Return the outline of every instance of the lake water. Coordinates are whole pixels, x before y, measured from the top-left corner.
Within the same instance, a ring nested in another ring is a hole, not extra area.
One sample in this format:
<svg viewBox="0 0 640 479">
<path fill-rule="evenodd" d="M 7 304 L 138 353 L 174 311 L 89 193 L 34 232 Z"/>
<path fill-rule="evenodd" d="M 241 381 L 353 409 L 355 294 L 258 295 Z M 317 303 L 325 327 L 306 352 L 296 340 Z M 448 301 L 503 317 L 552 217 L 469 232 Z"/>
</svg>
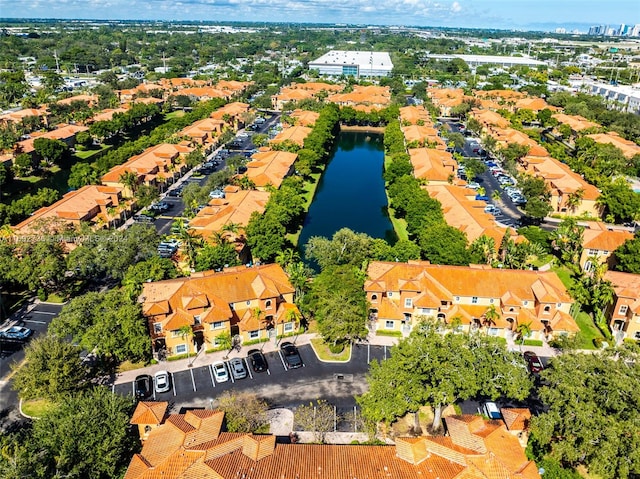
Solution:
<svg viewBox="0 0 640 479">
<path fill-rule="evenodd" d="M 299 240 L 301 250 L 311 236 L 332 237 L 335 232 L 344 227 L 349 228 L 356 232 L 365 233 L 375 238 L 384 238 L 392 242 L 396 239 L 387 211 L 387 202 L 382 175 L 384 158 L 383 145 L 383 135 L 360 132 L 341 132 L 332 156 L 319 183 L 312 203 L 306 216 Z"/>
</svg>

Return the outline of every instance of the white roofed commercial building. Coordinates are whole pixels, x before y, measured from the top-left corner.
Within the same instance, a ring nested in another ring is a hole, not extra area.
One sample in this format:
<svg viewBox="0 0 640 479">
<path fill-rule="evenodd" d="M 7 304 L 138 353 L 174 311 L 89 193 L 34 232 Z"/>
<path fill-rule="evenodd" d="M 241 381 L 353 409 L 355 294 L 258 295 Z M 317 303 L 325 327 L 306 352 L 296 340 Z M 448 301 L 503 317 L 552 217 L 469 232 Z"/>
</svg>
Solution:
<svg viewBox="0 0 640 479">
<path fill-rule="evenodd" d="M 544 62 L 527 57 L 505 56 L 483 55 L 446 54 L 429 54 L 428 57 L 438 60 L 451 60 L 455 58 L 459 58 L 463 60 L 472 68 L 482 65 L 498 65 L 503 67 L 524 66 L 535 67 L 548 65 Z"/>
<path fill-rule="evenodd" d="M 392 62 L 388 52 L 356 51 L 350 51 L 332 50 L 327 53 L 316 60 L 309 63 L 309 69 L 314 69 L 318 71 L 320 75 L 342 76 L 340 75 L 360 77 L 380 77 L 389 76 L 393 68 Z"/>
</svg>

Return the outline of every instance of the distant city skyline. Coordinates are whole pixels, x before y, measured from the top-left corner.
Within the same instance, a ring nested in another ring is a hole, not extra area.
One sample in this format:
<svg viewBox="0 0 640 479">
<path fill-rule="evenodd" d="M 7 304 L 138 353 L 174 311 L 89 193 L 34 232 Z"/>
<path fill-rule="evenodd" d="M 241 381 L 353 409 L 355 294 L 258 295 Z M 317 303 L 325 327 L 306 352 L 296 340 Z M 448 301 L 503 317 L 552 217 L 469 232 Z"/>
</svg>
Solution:
<svg viewBox="0 0 640 479">
<path fill-rule="evenodd" d="M 615 25 L 640 23 L 640 2 L 636 0 L 515 0 L 353 0 L 345 2 L 330 0 L 52 0 L 2 0 L 0 16 L 6 18 L 40 18 L 130 20 L 179 20 L 282 22 L 309 23 L 341 23 L 387 25 L 407 25 L 445 27 L 548 30 L 564 26 L 569 31 L 577 28 L 585 31 L 591 25 Z"/>
</svg>

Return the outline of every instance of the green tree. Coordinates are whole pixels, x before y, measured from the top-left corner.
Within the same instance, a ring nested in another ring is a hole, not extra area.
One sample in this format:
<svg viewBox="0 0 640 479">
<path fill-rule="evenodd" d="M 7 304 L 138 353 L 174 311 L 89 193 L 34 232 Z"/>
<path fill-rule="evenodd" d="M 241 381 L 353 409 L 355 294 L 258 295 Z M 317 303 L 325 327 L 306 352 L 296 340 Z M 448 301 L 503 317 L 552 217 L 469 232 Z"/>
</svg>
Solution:
<svg viewBox="0 0 640 479">
<path fill-rule="evenodd" d="M 80 356 L 81 349 L 62 339 L 51 335 L 46 335 L 33 340 L 25 349 L 25 356 L 26 362 L 20 367 L 16 367 L 13 379 L 13 387 L 18 390 L 21 398 L 26 399 L 41 398 L 56 401 L 68 394 L 77 392 L 87 386 L 89 378 L 87 369 L 83 366 Z"/>
<path fill-rule="evenodd" d="M 426 229 L 420 234 L 418 243 L 421 249 L 423 258 L 435 264 L 466 265 L 470 263 L 470 255 L 467 249 L 467 238 L 465 234 L 456 228 L 450 226 L 445 223 L 439 223 Z"/>
<path fill-rule="evenodd" d="M 559 253 L 561 259 L 567 265 L 575 267 L 579 262 L 580 257 L 582 253 L 583 235 L 584 227 L 579 226 L 574 218 L 565 218 L 550 235 L 550 237 L 554 250 Z"/>
<path fill-rule="evenodd" d="M 44 138 L 36 138 L 33 143 L 34 151 L 49 165 L 54 165 L 52 164 L 60 165 L 60 162 L 65 159 L 69 151 L 68 147 L 63 141 Z"/>
<path fill-rule="evenodd" d="M 49 467 L 50 473 L 41 477 L 88 477 L 98 479 L 108 479 L 121 476 L 125 471 L 133 453 L 139 445 L 135 439 L 129 432 L 129 422 L 133 407 L 132 399 L 112 393 L 107 387 L 95 387 L 82 394 L 69 396 L 56 407 L 35 422 L 31 436 L 37 446 L 39 461 L 43 461 L 42 467 Z"/>
<path fill-rule="evenodd" d="M 268 408 L 268 404 L 263 400 L 258 398 L 256 395 L 247 393 L 240 393 L 232 391 L 225 391 L 218 399 L 218 408 L 225 412 L 225 418 L 226 428 L 229 432 L 246 433 L 262 433 L 268 426 L 267 414 Z"/>
<path fill-rule="evenodd" d="M 311 237 L 305 247 L 305 258 L 315 261 L 320 267 L 323 270 L 340 265 L 349 265 L 358 267 L 362 266 L 363 262 L 369 258 L 371 248 L 373 244 L 373 239 L 364 233 L 357 233 L 347 228 L 342 228 L 334 234 L 331 240 L 324 237 Z"/>
<path fill-rule="evenodd" d="M 31 154 L 21 153 L 15 157 L 13 165 L 13 171 L 16 177 L 23 177 L 27 176 L 32 172 L 34 163 Z"/>
<path fill-rule="evenodd" d="M 173 263 L 170 259 L 157 256 L 153 256 L 145 260 L 129 266 L 126 271 L 122 282 L 123 288 L 129 295 L 132 300 L 136 300 L 142 291 L 142 285 L 147 282 L 153 282 L 176 278 L 176 269 Z"/>
<path fill-rule="evenodd" d="M 539 178 L 531 176 L 525 176 L 525 178 L 520 181 L 520 187 L 527 202 L 524 209 L 527 216 L 537 219 L 542 219 L 548 215 L 552 210 L 550 203 L 551 194 L 547 185 L 543 178 Z"/>
<path fill-rule="evenodd" d="M 69 188 L 76 189 L 80 188 L 85 185 L 96 184 L 99 182 L 98 173 L 90 164 L 84 163 L 77 163 L 72 166 L 68 181 Z"/>
<path fill-rule="evenodd" d="M 224 241 L 215 245 L 207 244 L 196 253 L 195 266 L 196 271 L 219 270 L 225 267 L 236 266 L 241 264 L 236 251 L 233 245 Z"/>
<path fill-rule="evenodd" d="M 305 296 L 307 307 L 318 321 L 319 331 L 326 343 L 336 346 L 343 345 L 366 337 L 368 333 L 366 322 L 368 315 L 368 305 L 364 291 L 364 275 L 358 273 L 353 266 L 342 265 L 325 269 L 313 281 L 309 294 Z"/>
<path fill-rule="evenodd" d="M 246 229 L 247 239 L 247 243 L 251 249 L 251 252 L 254 258 L 258 258 L 264 262 L 269 262 L 273 261 L 280 251 L 284 248 L 286 229 L 273 215 L 268 214 L 262 215 L 255 211 L 251 216 Z"/>
<path fill-rule="evenodd" d="M 443 335 L 430 325 L 423 323 L 414 329 L 408 338 L 402 340 L 392 348 L 390 358 L 380 363 L 373 361 L 367 377 L 369 391 L 355 399 L 362 408 L 363 416 L 376 423 L 382 421 L 389 423 L 409 412 L 416 412 L 421 406 L 428 405 L 434 407 L 435 415 L 433 429 L 438 430 L 441 424 L 441 412 L 444 407 L 457 401 L 481 396 L 495 399 L 499 397 L 522 399 L 528 395 L 532 383 L 520 355 L 509 351 L 495 338 L 479 334 L 465 335 L 451 334 Z"/>
<path fill-rule="evenodd" d="M 605 183 L 601 188 L 602 192 L 600 196 L 597 200 L 598 203 L 606 208 L 606 213 L 612 215 L 616 222 L 631 221 L 640 219 L 640 196 L 631 189 L 624 178 L 617 178 L 616 180 Z"/>
<path fill-rule="evenodd" d="M 633 239 L 627 240 L 614 251 L 617 262 L 615 269 L 619 271 L 636 274 L 640 274 L 640 234 L 636 233 Z"/>
<path fill-rule="evenodd" d="M 485 235 L 480 235 L 471 245 L 469 249 L 471 256 L 471 260 L 475 263 L 492 265 L 497 259 L 497 253 L 494 239 Z"/>
<path fill-rule="evenodd" d="M 538 393 L 545 406 L 545 412 L 532 418 L 531 427 L 533 445 L 539 458 L 544 455 L 558 460 L 564 465 L 572 467 L 586 466 L 589 473 L 605 479 L 624 479 L 640 475 L 640 439 L 636 433 L 640 422 L 640 413 L 634 405 L 640 401 L 640 364 L 637 360 L 630 362 L 625 360 L 625 351 L 607 350 L 594 354 L 565 354 L 552 358 L 550 366 L 540 374 L 544 385 Z"/>
</svg>

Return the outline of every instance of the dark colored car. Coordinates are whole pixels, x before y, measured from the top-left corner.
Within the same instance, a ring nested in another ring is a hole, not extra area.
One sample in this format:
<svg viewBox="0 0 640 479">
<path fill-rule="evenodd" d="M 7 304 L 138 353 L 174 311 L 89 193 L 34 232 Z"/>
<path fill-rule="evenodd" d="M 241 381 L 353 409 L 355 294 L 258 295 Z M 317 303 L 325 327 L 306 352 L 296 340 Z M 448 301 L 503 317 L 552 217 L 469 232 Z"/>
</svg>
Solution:
<svg viewBox="0 0 640 479">
<path fill-rule="evenodd" d="M 135 395 L 138 400 L 145 399 L 152 395 L 153 389 L 153 380 L 152 376 L 148 375 L 140 375 L 135 378 L 134 385 L 135 391 Z"/>
<path fill-rule="evenodd" d="M 529 370 L 532 374 L 539 374 L 544 368 L 544 367 L 537 355 L 531 351 L 525 351 L 523 354 L 524 358 L 527 363 Z"/>
<path fill-rule="evenodd" d="M 285 342 L 280 345 L 280 350 L 285 362 L 288 369 L 292 369 L 299 368 L 303 366 L 302 360 L 299 354 L 297 347 L 293 344 L 289 342 Z"/>
<path fill-rule="evenodd" d="M 259 349 L 248 350 L 247 356 L 252 368 L 256 373 L 261 372 L 265 372 L 268 368 L 267 360 L 264 355 Z"/>
</svg>

